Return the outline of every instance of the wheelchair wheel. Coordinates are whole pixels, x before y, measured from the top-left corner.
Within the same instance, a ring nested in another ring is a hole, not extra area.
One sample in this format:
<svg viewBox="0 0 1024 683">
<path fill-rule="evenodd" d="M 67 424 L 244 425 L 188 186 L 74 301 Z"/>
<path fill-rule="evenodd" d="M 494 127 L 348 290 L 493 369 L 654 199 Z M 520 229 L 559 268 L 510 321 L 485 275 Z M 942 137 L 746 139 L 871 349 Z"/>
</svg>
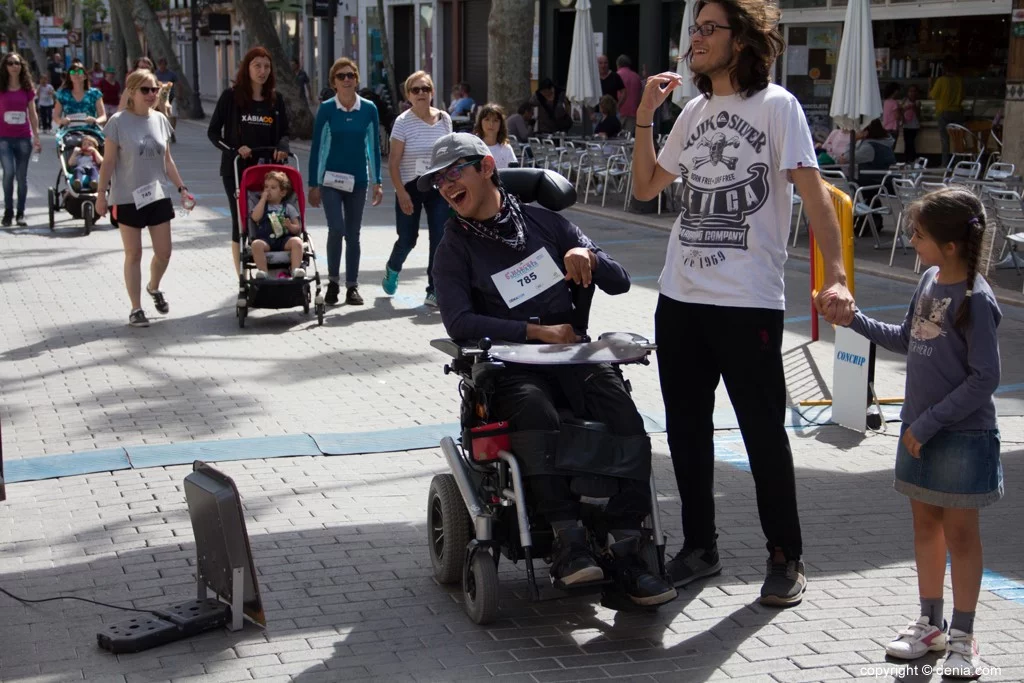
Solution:
<svg viewBox="0 0 1024 683">
<path fill-rule="evenodd" d="M 491 623 L 497 618 L 499 609 L 499 583 L 496 565 L 492 554 L 483 548 L 479 548 L 475 554 L 470 569 L 463 587 L 465 608 L 471 620 L 478 625 L 485 625 Z"/>
<path fill-rule="evenodd" d="M 461 578 L 466 557 L 467 548 L 472 532 L 471 522 L 453 474 L 439 474 L 432 479 L 428 496 L 428 519 L 427 527 L 429 552 L 435 578 L 440 584 L 450 584 L 458 582 Z"/>
</svg>

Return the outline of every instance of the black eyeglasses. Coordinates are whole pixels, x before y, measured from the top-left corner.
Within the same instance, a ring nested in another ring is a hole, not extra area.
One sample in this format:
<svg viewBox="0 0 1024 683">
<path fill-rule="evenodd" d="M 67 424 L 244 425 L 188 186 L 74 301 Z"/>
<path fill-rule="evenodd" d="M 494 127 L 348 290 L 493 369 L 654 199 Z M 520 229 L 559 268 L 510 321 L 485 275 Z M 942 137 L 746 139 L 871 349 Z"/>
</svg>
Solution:
<svg viewBox="0 0 1024 683">
<path fill-rule="evenodd" d="M 699 25 L 693 25 L 688 28 L 688 33 L 691 37 L 699 32 L 702 36 L 707 37 L 711 36 L 715 31 L 717 29 L 728 30 L 732 30 L 732 26 L 713 24 L 715 23 L 707 23 Z"/>
<path fill-rule="evenodd" d="M 340 72 L 335 75 L 335 80 L 357 80 L 358 76 L 352 72 Z"/>
<path fill-rule="evenodd" d="M 431 86 L 414 86 L 409 88 L 409 93 L 414 95 L 418 95 L 422 93 L 431 93 L 433 89 Z"/>
<path fill-rule="evenodd" d="M 138 89 L 139 92 L 144 95 L 154 94 L 159 92 L 160 88 L 159 86 L 152 87 L 148 86 L 140 86 Z"/>
<path fill-rule="evenodd" d="M 434 174 L 432 185 L 435 189 L 441 189 L 445 181 L 450 182 L 456 182 L 462 178 L 464 168 L 472 166 L 478 166 L 481 160 L 477 159 L 472 161 L 468 161 L 458 165 L 452 166 L 445 170 Z"/>
</svg>

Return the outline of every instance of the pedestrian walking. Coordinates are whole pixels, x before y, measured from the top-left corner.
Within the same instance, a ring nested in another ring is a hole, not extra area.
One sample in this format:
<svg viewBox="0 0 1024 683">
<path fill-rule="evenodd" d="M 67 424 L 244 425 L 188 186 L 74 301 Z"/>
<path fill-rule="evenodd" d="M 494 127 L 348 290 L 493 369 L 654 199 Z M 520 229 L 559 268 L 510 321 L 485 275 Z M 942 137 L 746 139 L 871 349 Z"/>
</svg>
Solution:
<svg viewBox="0 0 1024 683">
<path fill-rule="evenodd" d="M 56 92 L 53 86 L 49 81 L 49 76 L 45 74 L 40 76 L 40 83 L 36 91 L 37 97 L 36 101 L 41 131 L 50 133 L 52 130 L 52 118 L 55 101 Z"/>
<path fill-rule="evenodd" d="M 58 126 L 67 126 L 72 122 L 69 116 L 84 116 L 81 123 L 87 124 L 100 130 L 107 120 L 106 112 L 102 100 L 102 94 L 99 90 L 88 85 L 88 76 L 81 60 L 74 59 L 71 63 L 64 80 L 56 95 L 56 103 L 54 109 L 54 118 Z"/>
<path fill-rule="evenodd" d="M 236 273 L 241 273 L 240 254 L 240 237 L 235 180 L 235 159 L 240 156 L 239 174 L 249 167 L 263 161 L 282 161 L 287 159 L 290 151 L 288 134 L 289 124 L 283 96 L 276 90 L 276 82 L 270 53 L 264 47 L 253 47 L 243 58 L 235 78 L 235 85 L 226 89 L 221 95 L 211 118 L 207 135 L 215 146 L 222 151 L 220 171 L 231 214 L 231 237 L 233 262 Z M 274 148 L 273 152 L 264 151 L 254 152 L 255 148 Z"/>
<path fill-rule="evenodd" d="M 378 110 L 372 102 L 357 95 L 359 72 L 355 62 L 347 58 L 340 58 L 333 64 L 329 74 L 329 83 L 335 87 L 335 97 L 322 103 L 317 113 L 312 143 L 309 170 L 309 203 L 315 207 L 323 206 L 328 226 L 327 256 L 329 281 L 324 303 L 331 305 L 338 304 L 340 285 L 340 265 L 344 240 L 346 263 L 346 305 L 362 305 L 364 301 L 358 291 L 360 255 L 360 231 L 369 180 L 373 180 L 372 206 L 378 206 L 383 198 Z"/>
<path fill-rule="evenodd" d="M 25 210 L 28 187 L 27 174 L 29 162 L 33 149 L 38 153 L 41 149 L 39 137 L 39 123 L 35 106 L 35 89 L 24 59 L 18 53 L 9 53 L 2 58 L 4 67 L 0 74 L 0 162 L 3 172 L 4 212 L 0 227 L 11 227 L 13 216 L 18 226 L 26 227 Z M 16 217 L 12 208 L 15 181 L 17 184 L 17 212 Z"/>
<path fill-rule="evenodd" d="M 418 70 L 406 79 L 404 89 L 410 108 L 398 116 L 392 129 L 389 162 L 389 172 L 396 191 L 395 213 L 398 238 L 394 245 L 386 266 L 382 286 L 386 294 L 393 295 L 397 289 L 399 276 L 406 259 L 417 243 L 419 233 L 421 212 L 426 212 L 429 242 L 427 284 L 425 305 L 437 306 L 432 270 L 435 252 L 442 236 L 449 212 L 447 204 L 434 187 L 422 193 L 417 187 L 415 181 L 429 165 L 433 146 L 438 139 L 453 132 L 453 125 L 448 113 L 432 106 L 434 83 L 429 73 Z"/>
<path fill-rule="evenodd" d="M 973 628 L 983 572 L 983 553 L 978 510 L 1000 500 L 1004 493 L 999 434 L 993 394 L 1000 382 L 1000 361 L 997 331 L 1002 313 L 979 265 L 987 222 L 983 205 L 973 193 L 963 188 L 949 188 L 928 194 L 910 206 L 906 215 L 913 230 L 911 243 L 926 269 L 901 325 L 881 323 L 858 312 L 849 327 L 885 349 L 907 356 L 905 400 L 901 413 L 902 424 L 896 456 L 894 489 L 910 498 L 921 616 L 908 624 L 886 648 L 887 655 L 912 661 L 932 651 L 945 651 L 944 678 L 977 678 L 981 673 L 978 647 Z M 954 606 L 948 632 L 943 617 L 943 598 L 947 551 L 950 558 Z"/>
<path fill-rule="evenodd" d="M 170 69 L 166 58 L 159 58 L 157 65 L 158 67 L 155 74 L 159 82 L 163 85 L 169 85 L 165 115 L 167 115 L 173 130 L 177 129 L 177 116 L 175 103 L 176 95 L 176 86 L 179 79 L 177 73 Z M 176 142 L 176 138 L 173 134 L 171 139 L 172 143 Z"/>
<path fill-rule="evenodd" d="M 105 112 L 108 118 L 114 114 L 118 110 L 122 93 L 122 89 L 121 84 L 116 81 L 115 67 L 107 67 L 104 76 L 104 80 L 100 82 L 98 88 L 101 92 Z"/>
<path fill-rule="evenodd" d="M 159 83 L 151 71 L 139 69 L 126 78 L 126 107 L 114 115 L 106 125 L 104 159 L 101 169 L 96 204 L 97 215 L 103 216 L 109 207 L 105 191 L 110 190 L 109 204 L 117 221 L 125 253 L 124 270 L 125 285 L 131 304 L 129 326 L 146 327 L 150 324 L 141 304 L 142 229 L 149 228 L 153 251 L 146 291 L 152 297 L 156 310 L 163 315 L 169 312 L 169 304 L 159 287 L 171 256 L 170 222 L 174 216 L 174 207 L 162 183 L 167 180 L 176 188 L 183 205 L 193 200 L 179 173 L 170 151 L 169 142 L 172 132 L 168 119 L 154 108 L 160 91 Z"/>
<path fill-rule="evenodd" d="M 772 66 L 784 47 L 776 6 L 759 0 L 700 0 L 695 8 L 696 24 L 690 27 L 691 46 L 687 55 L 697 88 L 704 94 L 685 105 L 657 159 L 652 134 L 654 114 L 683 79 L 669 71 L 649 78 L 637 111 L 633 168 L 636 198 L 651 201 L 681 176 L 684 189 L 682 209 L 669 238 L 655 321 L 660 379 L 666 411 L 668 441 L 682 504 L 683 548 L 666 566 L 677 587 L 721 571 L 715 523 L 713 418 L 716 387 L 723 378 L 736 413 L 753 474 L 762 529 L 767 539 L 767 575 L 761 590 L 761 604 L 787 606 L 801 602 L 805 582 L 793 460 L 785 425 L 788 414 L 782 352 L 784 304 L 784 271 L 794 183 L 825 260 L 825 284 L 817 302 L 828 320 L 848 323 L 854 310 L 842 264 L 838 221 L 818 172 L 810 130 L 798 100 L 784 89 L 769 82 Z"/>
</svg>

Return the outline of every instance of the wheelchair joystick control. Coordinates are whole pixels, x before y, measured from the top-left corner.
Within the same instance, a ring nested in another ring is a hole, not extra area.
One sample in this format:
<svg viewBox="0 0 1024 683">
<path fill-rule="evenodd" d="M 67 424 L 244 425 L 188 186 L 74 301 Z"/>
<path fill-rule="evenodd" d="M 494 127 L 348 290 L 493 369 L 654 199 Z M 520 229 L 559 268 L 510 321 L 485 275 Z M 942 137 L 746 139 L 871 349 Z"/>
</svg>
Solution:
<svg viewBox="0 0 1024 683">
<path fill-rule="evenodd" d="M 478 348 L 485 353 L 492 348 L 492 340 L 488 337 L 484 337 L 479 340 L 478 344 Z"/>
</svg>

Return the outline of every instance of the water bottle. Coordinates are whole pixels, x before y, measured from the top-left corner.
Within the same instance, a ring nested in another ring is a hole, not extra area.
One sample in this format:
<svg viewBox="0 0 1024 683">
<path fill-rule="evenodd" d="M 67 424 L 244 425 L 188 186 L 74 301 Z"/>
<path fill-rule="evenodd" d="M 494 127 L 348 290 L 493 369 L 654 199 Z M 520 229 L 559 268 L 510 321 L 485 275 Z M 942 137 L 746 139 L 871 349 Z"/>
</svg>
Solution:
<svg viewBox="0 0 1024 683">
<path fill-rule="evenodd" d="M 39 151 L 34 151 L 31 157 L 31 161 L 32 163 L 36 163 L 40 161 L 41 156 Z"/>
<path fill-rule="evenodd" d="M 182 200 L 182 204 L 176 212 L 176 218 L 187 218 L 196 205 L 195 197 L 190 193 L 186 193 L 185 197 Z"/>
</svg>

